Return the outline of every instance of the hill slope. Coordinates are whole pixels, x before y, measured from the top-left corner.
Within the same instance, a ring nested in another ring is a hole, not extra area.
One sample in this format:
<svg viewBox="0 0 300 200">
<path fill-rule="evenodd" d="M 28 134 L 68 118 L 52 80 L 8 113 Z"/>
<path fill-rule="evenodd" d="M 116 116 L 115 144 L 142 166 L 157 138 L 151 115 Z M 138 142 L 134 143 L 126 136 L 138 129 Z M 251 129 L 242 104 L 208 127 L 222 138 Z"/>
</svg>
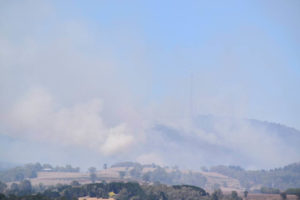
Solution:
<svg viewBox="0 0 300 200">
<path fill-rule="evenodd" d="M 283 166 L 300 160 L 300 131 L 283 125 L 255 120 L 219 117 L 209 116 L 199 116 L 192 119 L 184 119 L 176 121 L 168 122 L 155 123 L 150 131 L 148 130 L 146 141 L 140 149 L 144 153 L 138 161 L 154 162 L 161 161 L 169 165 L 178 165 L 184 168 L 192 168 L 198 170 L 203 165 L 208 165 L 212 166 L 221 164 L 228 165 L 238 165 L 247 168 L 271 168 Z M 142 159 L 148 155 L 152 155 L 151 158 L 157 158 L 156 160 Z"/>
</svg>

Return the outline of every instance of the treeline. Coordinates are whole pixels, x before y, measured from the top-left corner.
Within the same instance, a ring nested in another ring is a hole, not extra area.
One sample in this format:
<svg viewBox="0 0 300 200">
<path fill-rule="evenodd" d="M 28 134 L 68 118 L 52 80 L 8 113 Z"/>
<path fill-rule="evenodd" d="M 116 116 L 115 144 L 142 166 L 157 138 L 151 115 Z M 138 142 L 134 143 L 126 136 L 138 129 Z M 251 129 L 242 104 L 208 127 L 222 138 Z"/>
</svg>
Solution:
<svg viewBox="0 0 300 200">
<path fill-rule="evenodd" d="M 158 182 L 171 185 L 178 184 L 184 184 L 193 185 L 201 187 L 205 186 L 207 182 L 207 180 L 201 173 L 189 171 L 185 173 L 177 169 L 176 170 L 172 170 L 168 172 L 166 169 L 159 167 L 155 169 L 156 170 L 146 172 L 141 176 L 142 180 L 148 182 Z"/>
<path fill-rule="evenodd" d="M 278 168 L 269 170 L 245 170 L 240 167 L 234 166 L 219 166 L 211 167 L 209 171 L 217 172 L 222 174 L 239 180 L 242 186 L 249 189 L 253 186 L 257 185 L 261 185 L 265 187 L 274 188 L 278 188 L 282 190 L 289 188 L 296 187 L 300 187 L 300 163 L 295 163 L 286 166 L 282 168 Z"/>
<path fill-rule="evenodd" d="M 151 164 L 141 164 L 137 162 L 132 162 L 128 161 L 126 162 L 119 162 L 112 165 L 111 164 L 111 168 L 122 167 L 127 167 L 125 168 L 133 167 L 146 168 L 146 167 L 155 168 L 160 166 L 153 163 Z"/>
<path fill-rule="evenodd" d="M 296 195 L 297 199 L 300 200 L 300 188 L 289 188 L 284 191 L 280 191 L 279 189 L 274 188 L 270 188 L 262 187 L 260 191 L 261 193 L 266 194 L 279 194 L 283 200 L 285 200 L 288 194 L 289 195 Z"/>
<path fill-rule="evenodd" d="M 48 164 L 43 164 L 42 167 L 42 171 L 46 169 L 50 171 L 59 172 L 80 172 L 80 168 L 78 167 L 73 167 L 70 165 L 61 166 L 57 166 L 53 167 L 52 165 Z M 38 162 L 37 164 L 39 164 Z"/>
<path fill-rule="evenodd" d="M 281 193 L 280 189 L 276 188 L 261 187 L 260 192 L 260 193 L 267 194 L 280 194 Z"/>
<path fill-rule="evenodd" d="M 141 185 L 136 182 L 131 182 L 123 183 L 125 182 L 97 183 L 84 185 L 80 185 L 78 182 L 70 185 L 59 185 L 50 187 L 42 192 L 35 192 L 29 181 L 25 180 L 18 184 L 12 186 L 8 189 L 6 189 L 0 193 L 0 199 L 6 200 L 7 199 L 12 200 L 21 199 L 32 200 L 30 199 L 61 200 L 71 200 L 86 196 L 93 197 L 103 198 L 107 198 L 112 197 L 117 200 L 141 199 L 146 200 L 154 200 L 161 199 L 166 200 L 170 199 L 174 200 L 197 199 L 208 199 L 208 193 L 203 189 L 198 187 L 186 185 L 175 186 L 157 185 Z"/>
<path fill-rule="evenodd" d="M 168 168 L 164 168 L 154 164 L 147 165 L 143 165 L 138 163 L 128 162 L 121 162 L 123 163 L 118 163 L 114 165 L 111 166 L 114 167 L 125 167 L 127 171 L 120 172 L 120 176 L 121 178 L 128 177 L 133 178 L 140 181 L 148 182 L 161 183 L 171 185 L 184 184 L 193 185 L 201 187 L 204 187 L 207 181 L 207 179 L 201 173 L 189 171 L 188 172 L 184 172 L 180 171 L 177 167 L 173 167 L 172 169 Z M 150 168 L 150 170 L 144 171 L 144 168 Z"/>
<path fill-rule="evenodd" d="M 79 172 L 81 168 L 77 167 L 74 168 L 70 165 L 53 167 L 53 166 L 49 164 L 45 164 L 41 165 L 40 163 L 36 163 L 34 164 L 27 164 L 23 166 L 20 166 L 0 171 L 0 181 L 6 182 L 17 181 L 21 181 L 27 178 L 33 178 L 37 177 L 37 173 L 41 171 L 46 171 L 65 172 Z"/>
<path fill-rule="evenodd" d="M 148 184 L 142 185 L 136 182 L 114 182 L 108 183 L 104 182 L 91 184 L 80 185 L 78 182 L 74 181 L 69 185 L 63 185 L 59 184 L 55 186 L 50 186 L 42 191 L 31 186 L 30 181 L 25 180 L 18 184 L 10 186 L 10 188 L 6 188 L 2 191 L 0 191 L 0 200 L 72 200 L 80 198 L 78 197 L 83 197 L 90 196 L 88 197 L 107 198 L 112 197 L 117 200 L 242 200 L 242 198 L 238 196 L 237 192 L 233 191 L 230 195 L 224 195 L 220 189 L 210 195 L 203 189 L 199 187 L 187 185 L 179 185 L 169 186 L 161 184 L 156 184 L 152 185 Z"/>
<path fill-rule="evenodd" d="M 300 198 L 300 188 L 290 188 L 286 190 L 285 193 L 288 194 L 296 195 L 299 200 Z"/>
</svg>

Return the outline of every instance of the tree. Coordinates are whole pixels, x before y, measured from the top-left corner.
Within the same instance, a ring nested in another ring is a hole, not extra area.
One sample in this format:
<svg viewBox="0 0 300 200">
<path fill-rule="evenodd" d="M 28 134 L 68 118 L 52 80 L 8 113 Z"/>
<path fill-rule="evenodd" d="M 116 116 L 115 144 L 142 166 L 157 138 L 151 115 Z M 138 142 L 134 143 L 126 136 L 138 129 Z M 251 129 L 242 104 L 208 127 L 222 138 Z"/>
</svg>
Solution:
<svg viewBox="0 0 300 200">
<path fill-rule="evenodd" d="M 95 182 L 97 178 L 96 172 L 96 168 L 95 167 L 91 167 L 88 169 L 90 174 L 90 178 L 93 183 L 95 183 Z"/>
<path fill-rule="evenodd" d="M 0 194 L 0 200 L 4 200 L 7 199 L 5 195 L 1 193 Z"/>
<path fill-rule="evenodd" d="M 8 186 L 4 183 L 0 181 L 0 193 L 3 193 L 7 187 Z"/>
<path fill-rule="evenodd" d="M 203 166 L 202 165 L 201 170 L 204 172 L 208 172 L 208 171 L 207 167 Z"/>
<path fill-rule="evenodd" d="M 13 182 L 10 186 L 10 193 L 13 194 L 18 194 L 19 190 L 19 188 L 18 184 L 14 183 Z"/>
<path fill-rule="evenodd" d="M 274 188 L 262 187 L 260 190 L 261 193 L 270 194 L 280 194 L 280 190 L 276 188 Z"/>
<path fill-rule="evenodd" d="M 136 166 L 131 170 L 129 172 L 132 177 L 136 178 L 140 178 L 140 177 L 142 173 L 143 168 L 139 165 Z"/>
<path fill-rule="evenodd" d="M 28 180 L 23 180 L 19 185 L 19 189 L 21 194 L 24 195 L 28 195 L 32 193 L 32 186 L 30 181 Z"/>
<path fill-rule="evenodd" d="M 237 192 L 236 191 L 232 191 L 231 195 L 231 199 L 234 200 L 241 200 L 241 198 L 239 197 Z"/>
<path fill-rule="evenodd" d="M 283 193 L 280 193 L 280 195 L 282 199 L 282 200 L 286 200 L 287 198 L 287 194 L 285 192 L 281 192 Z"/>
<path fill-rule="evenodd" d="M 90 178 L 93 184 L 94 182 L 95 184 L 95 182 L 97 179 L 97 175 L 94 173 L 90 173 Z"/>
<path fill-rule="evenodd" d="M 96 168 L 95 167 L 91 167 L 87 170 L 91 173 L 96 173 Z"/>
<path fill-rule="evenodd" d="M 37 192 L 42 192 L 46 190 L 46 186 L 42 183 L 38 183 L 40 184 L 36 187 Z"/>
<path fill-rule="evenodd" d="M 148 182 L 150 181 L 150 174 L 148 173 L 146 173 L 142 176 L 142 180 Z"/>
<path fill-rule="evenodd" d="M 211 198 L 213 200 L 218 200 L 223 198 L 223 193 L 221 189 L 218 189 L 216 190 L 212 193 Z"/>
<path fill-rule="evenodd" d="M 120 171 L 119 174 L 121 179 L 123 179 L 126 174 L 125 171 Z"/>
<path fill-rule="evenodd" d="M 25 177 L 23 173 L 22 172 L 18 172 L 15 177 L 15 180 L 20 181 L 24 180 Z"/>
<path fill-rule="evenodd" d="M 73 187 L 80 186 L 80 183 L 77 181 L 75 180 L 71 182 L 71 184 Z"/>
<path fill-rule="evenodd" d="M 219 200 L 219 199 L 218 195 L 214 192 L 213 193 L 211 196 L 211 200 Z"/>
<path fill-rule="evenodd" d="M 293 194 L 297 196 L 298 197 L 296 198 L 300 200 L 300 188 L 290 188 L 286 190 L 286 193 L 289 194 Z"/>
</svg>

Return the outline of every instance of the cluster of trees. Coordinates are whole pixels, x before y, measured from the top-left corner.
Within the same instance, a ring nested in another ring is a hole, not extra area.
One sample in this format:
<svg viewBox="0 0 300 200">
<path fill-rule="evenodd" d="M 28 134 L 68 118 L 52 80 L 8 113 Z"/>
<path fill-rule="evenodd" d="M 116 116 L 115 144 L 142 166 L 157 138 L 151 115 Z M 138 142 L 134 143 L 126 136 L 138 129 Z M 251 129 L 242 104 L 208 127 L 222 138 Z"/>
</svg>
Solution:
<svg viewBox="0 0 300 200">
<path fill-rule="evenodd" d="M 289 188 L 284 191 L 280 191 L 280 190 L 276 188 L 272 188 L 262 187 L 260 190 L 261 193 L 266 194 L 279 194 L 283 200 L 287 198 L 287 195 L 296 195 L 298 200 L 300 200 L 300 188 Z"/>
<path fill-rule="evenodd" d="M 116 163 L 112 165 L 111 164 L 111 168 L 125 167 L 125 168 L 134 167 L 143 167 L 143 165 L 139 163 L 135 162 L 118 162 L 120 163 Z"/>
<path fill-rule="evenodd" d="M 210 200 L 242 200 L 243 198 L 239 196 L 238 197 L 238 193 L 236 191 L 232 191 L 231 194 L 227 195 L 224 195 L 221 189 L 218 189 L 214 191 L 211 196 Z M 244 193 L 244 197 L 247 198 L 248 193 L 246 190 Z"/>
<path fill-rule="evenodd" d="M 262 185 L 269 188 L 278 188 L 282 190 L 293 187 L 300 187 L 300 163 L 295 163 L 289 165 L 282 168 L 278 168 L 269 170 L 245 170 L 240 167 L 234 166 L 217 166 L 210 168 L 210 171 L 217 172 L 222 174 L 239 180 L 242 186 L 248 189 L 256 185 Z"/>
<path fill-rule="evenodd" d="M 131 167 L 135 167 L 146 168 L 144 167 L 155 168 L 160 166 L 153 163 L 151 164 L 141 164 L 136 162 L 132 162 L 128 161 L 129 162 L 122 162 L 116 163 L 112 165 L 111 164 L 111 168 L 122 167 L 130 168 Z"/>
<path fill-rule="evenodd" d="M 296 195 L 299 200 L 300 200 L 300 188 L 290 188 L 286 190 L 285 193 L 288 194 Z"/>
<path fill-rule="evenodd" d="M 105 198 L 111 197 L 113 194 L 113 198 L 117 200 L 127 200 L 132 199 L 139 200 L 156 200 L 160 199 L 165 200 L 171 199 L 174 200 L 197 199 L 205 199 L 209 200 L 209 196 L 204 189 L 195 186 L 183 185 L 170 186 L 158 184 L 159 185 L 141 185 L 136 182 L 116 182 L 106 183 L 106 182 L 81 185 L 75 181 L 69 185 L 59 185 L 50 187 L 38 192 L 33 188 L 28 180 L 25 180 L 20 183 L 5 189 L 5 190 L 0 192 L 0 200 L 8 200 L 23 199 L 30 200 L 34 199 L 49 200 L 71 200 L 76 199 L 79 197 L 88 196 L 92 197 Z"/>
<path fill-rule="evenodd" d="M 290 195 L 295 195 L 297 198 L 297 200 L 300 200 L 300 188 L 290 188 L 285 191 L 280 193 L 281 198 L 282 200 L 286 200 L 287 198 L 288 193 Z"/>
<path fill-rule="evenodd" d="M 224 195 L 222 191 L 219 189 L 212 193 L 211 195 L 201 188 L 196 186 L 186 185 L 176 185 L 170 186 L 162 184 L 147 184 L 141 185 L 136 182 L 113 182 L 107 183 L 105 182 L 81 185 L 77 181 L 73 181 L 70 185 L 65 185 L 59 184 L 55 186 L 44 187 L 41 190 L 40 186 L 32 187 L 29 180 L 24 180 L 18 184 L 13 184 L 8 188 L 5 184 L 0 182 L 0 200 L 71 200 L 86 196 L 92 197 L 105 198 L 112 197 L 117 200 L 194 200 L 242 200 L 235 191 L 228 195 Z"/>
<path fill-rule="evenodd" d="M 40 164 L 26 164 L 28 165 L 16 167 L 2 171 L 0 173 L 0 180 L 5 182 L 16 181 L 21 181 L 25 179 L 26 178 L 33 178 L 37 176 L 37 172 L 40 171 L 41 171 L 42 167 Z"/>
<path fill-rule="evenodd" d="M 276 188 L 261 187 L 260 192 L 264 194 L 280 194 L 280 190 Z"/>
<path fill-rule="evenodd" d="M 159 167 L 158 166 L 155 170 L 146 172 L 142 176 L 142 181 L 159 182 L 170 185 L 179 184 L 186 184 L 193 185 L 201 187 L 204 187 L 207 181 L 207 179 L 200 173 L 190 171 L 186 173 L 184 173 L 177 169 L 173 170 L 172 169 L 169 173 L 166 169 Z"/>
<path fill-rule="evenodd" d="M 90 178 L 93 184 L 97 179 L 96 170 L 98 170 L 94 167 L 91 167 L 88 169 Z"/>
<path fill-rule="evenodd" d="M 66 165 L 65 167 L 59 166 L 54 167 L 49 164 L 45 164 L 41 165 L 40 163 L 36 163 L 34 164 L 27 164 L 23 166 L 20 166 L 0 171 L 0 180 L 6 182 L 17 181 L 21 181 L 28 178 L 33 178 L 37 177 L 37 173 L 46 169 L 51 171 L 62 172 L 79 172 L 81 168 L 77 167 L 74 168 L 70 165 Z"/>
<path fill-rule="evenodd" d="M 5 183 L 4 183 L 0 181 L 0 193 L 5 194 L 3 193 L 10 195 L 21 196 L 33 194 L 34 190 L 32 186 L 30 181 L 28 180 L 24 180 L 19 183 L 20 184 L 14 183 L 12 183 L 9 188 Z"/>
<path fill-rule="evenodd" d="M 71 165 L 61 166 L 56 166 L 54 167 L 49 164 L 44 164 L 43 167 L 43 169 L 50 169 L 51 171 L 60 172 L 80 172 L 80 168 L 78 167 L 72 167 Z"/>
<path fill-rule="evenodd" d="M 207 181 L 207 179 L 201 173 L 195 172 L 190 171 L 186 173 L 181 172 L 178 168 L 174 167 L 173 169 L 164 168 L 154 164 L 148 165 L 142 165 L 138 163 L 126 162 L 124 163 L 119 163 L 112 166 L 113 167 L 125 167 L 129 170 L 120 172 L 120 177 L 122 178 L 126 176 L 133 178 L 140 181 L 141 180 L 145 182 L 157 182 L 170 185 L 184 184 L 193 185 L 201 187 L 204 187 Z M 143 172 L 144 167 L 145 168 L 151 168 L 154 170 L 148 170 L 147 172 Z"/>
</svg>

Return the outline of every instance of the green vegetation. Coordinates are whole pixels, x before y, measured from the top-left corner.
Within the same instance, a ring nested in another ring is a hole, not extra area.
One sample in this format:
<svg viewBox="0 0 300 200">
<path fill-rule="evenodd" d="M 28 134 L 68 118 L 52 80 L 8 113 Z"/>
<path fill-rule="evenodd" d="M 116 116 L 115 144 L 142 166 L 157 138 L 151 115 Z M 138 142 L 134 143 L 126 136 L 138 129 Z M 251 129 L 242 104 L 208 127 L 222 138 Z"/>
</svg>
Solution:
<svg viewBox="0 0 300 200">
<path fill-rule="evenodd" d="M 234 190 L 231 195 L 224 195 L 220 189 L 214 192 L 211 196 L 203 189 L 199 187 L 188 185 L 176 185 L 170 186 L 162 184 L 153 184 L 155 185 L 145 184 L 142 185 L 136 182 L 112 182 L 108 183 L 104 182 L 81 185 L 78 182 L 74 181 L 69 185 L 65 185 L 59 184 L 55 186 L 50 186 L 41 190 L 39 186 L 33 187 L 29 180 L 24 180 L 18 184 L 14 183 L 9 188 L 5 187 L 5 189 L 0 192 L 0 200 L 73 200 L 78 199 L 78 197 L 83 197 L 87 196 L 91 197 L 106 198 L 112 197 L 117 200 L 242 200 Z"/>
<path fill-rule="evenodd" d="M 0 181 L 0 193 L 2 193 L 6 190 L 7 186 L 6 184 Z"/>
<path fill-rule="evenodd" d="M 243 195 L 244 193 L 244 198 L 247 198 L 248 194 L 248 191 L 246 191 L 248 190 L 244 191 Z"/>
<path fill-rule="evenodd" d="M 232 200 L 242 200 L 242 198 L 238 196 L 237 192 L 236 191 L 232 191 L 230 198 Z"/>
<path fill-rule="evenodd" d="M 221 166 L 211 167 L 210 171 L 219 173 L 239 180 L 242 186 L 248 189 L 256 185 L 261 185 L 265 187 L 272 188 L 278 188 L 282 190 L 293 187 L 300 187 L 300 163 L 294 163 L 281 168 L 274 169 L 270 170 L 250 170 L 248 171 L 236 166 Z"/>
<path fill-rule="evenodd" d="M 211 200 L 217 200 L 225 198 L 224 197 L 223 193 L 221 189 L 218 189 L 214 191 L 211 196 Z"/>
<path fill-rule="evenodd" d="M 95 167 L 91 167 L 88 169 L 89 173 L 90 179 L 93 183 L 97 180 L 96 169 Z"/>
<path fill-rule="evenodd" d="M 66 165 L 65 167 L 59 166 L 54 167 L 49 164 L 45 164 L 41 165 L 40 163 L 35 163 L 37 164 L 27 164 L 23 166 L 13 167 L 15 168 L 8 169 L 1 171 L 0 172 L 0 180 L 4 182 L 17 181 L 21 181 L 28 178 L 33 178 L 37 177 L 37 173 L 41 171 L 45 171 L 64 172 L 79 172 L 80 168 L 78 167 L 74 168 L 70 165 Z"/>
<path fill-rule="evenodd" d="M 33 178 L 37 176 L 37 172 L 42 170 L 44 168 L 38 163 L 36 164 L 28 164 L 24 166 L 20 167 L 17 167 L 10 169 L 5 170 L 0 172 L 0 180 L 5 182 L 14 181 L 21 181 L 25 179 L 26 178 Z"/>
<path fill-rule="evenodd" d="M 238 196 L 238 193 L 236 191 L 232 191 L 230 195 L 224 195 L 221 189 L 218 189 L 214 191 L 211 196 L 210 200 L 242 200 L 242 197 Z"/>
<path fill-rule="evenodd" d="M 135 182 L 126 182 L 96 183 L 84 185 L 75 184 L 67 185 L 60 185 L 50 187 L 41 192 L 38 193 L 35 188 L 33 188 L 28 180 L 24 180 L 19 184 L 12 184 L 12 186 L 4 191 L 0 196 L 0 199 L 7 199 L 11 200 L 18 199 L 24 199 L 29 200 L 33 199 L 62 200 L 71 200 L 79 198 L 77 197 L 90 196 L 90 197 L 107 198 L 112 196 L 117 200 L 125 200 L 134 199 L 153 200 L 162 199 L 166 200 L 170 199 L 174 200 L 197 199 L 209 199 L 206 191 L 201 188 L 194 186 L 184 185 L 168 186 L 159 184 L 157 185 L 141 185 Z"/>
<path fill-rule="evenodd" d="M 299 200 L 300 198 L 300 188 L 290 188 L 285 191 L 287 194 L 291 194 L 296 195 Z"/>
<path fill-rule="evenodd" d="M 282 200 L 288 199 L 287 198 L 287 194 L 285 192 L 281 192 L 283 193 L 280 193 L 280 196 Z"/>
<path fill-rule="evenodd" d="M 182 172 L 176 168 L 172 169 L 173 170 L 168 170 L 157 165 L 151 164 L 153 165 L 142 165 L 137 163 L 133 163 L 131 166 L 129 162 L 127 162 L 125 166 L 127 167 L 131 167 L 132 168 L 129 172 L 130 176 L 138 180 L 142 180 L 146 182 L 157 182 L 165 184 L 174 185 L 181 184 L 196 185 L 194 186 L 204 187 L 207 181 L 206 179 L 201 173 L 189 171 L 190 172 L 184 173 Z M 143 174 L 143 169 L 146 167 L 150 167 L 155 170 L 149 170 L 148 172 L 144 173 Z M 117 165 L 121 167 L 122 164 Z"/>
<path fill-rule="evenodd" d="M 280 194 L 280 190 L 276 188 L 272 188 L 262 187 L 260 190 L 261 193 L 266 194 Z"/>
<path fill-rule="evenodd" d="M 114 163 L 111 167 L 111 168 L 122 167 L 127 167 L 125 168 L 134 167 L 140 167 L 144 166 L 139 163 L 133 162 L 120 162 L 115 164 Z"/>
</svg>

